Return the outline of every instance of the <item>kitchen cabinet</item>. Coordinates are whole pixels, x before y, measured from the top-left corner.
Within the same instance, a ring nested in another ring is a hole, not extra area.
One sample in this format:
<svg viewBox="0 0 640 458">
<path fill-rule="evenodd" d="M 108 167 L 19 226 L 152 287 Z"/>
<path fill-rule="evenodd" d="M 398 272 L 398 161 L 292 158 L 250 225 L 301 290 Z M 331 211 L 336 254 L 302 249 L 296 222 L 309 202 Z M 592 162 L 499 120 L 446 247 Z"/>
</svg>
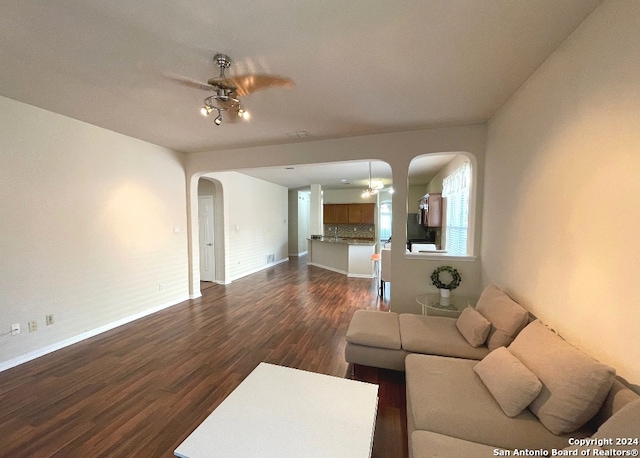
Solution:
<svg viewBox="0 0 640 458">
<path fill-rule="evenodd" d="M 348 204 L 324 204 L 323 207 L 323 220 L 324 224 L 346 224 L 349 222 L 348 213 Z"/>
<path fill-rule="evenodd" d="M 326 224 L 334 224 L 336 223 L 335 218 L 336 220 L 335 213 L 335 205 L 326 204 L 324 205 L 323 206 L 323 223 Z"/>
<path fill-rule="evenodd" d="M 371 203 L 369 204 L 361 204 L 362 213 L 361 216 L 361 224 L 375 224 L 375 218 L 374 220 L 375 210 L 375 204 Z"/>
<path fill-rule="evenodd" d="M 428 227 L 441 227 L 442 223 L 442 197 L 441 193 L 430 193 L 432 194 L 427 194 L 420 200 L 420 205 L 421 225 Z"/>
<path fill-rule="evenodd" d="M 371 203 L 364 204 L 327 204 L 323 205 L 323 220 L 324 224 L 366 224 L 373 225 L 374 223 L 375 204 Z"/>
<path fill-rule="evenodd" d="M 346 224 L 349 222 L 348 211 L 348 205 L 342 204 L 338 204 L 335 209 L 336 221 L 334 221 L 338 224 Z"/>
<path fill-rule="evenodd" d="M 362 210 L 361 205 L 357 204 L 351 204 L 349 205 L 348 206 L 348 222 L 351 224 L 360 224 L 362 219 Z"/>
</svg>

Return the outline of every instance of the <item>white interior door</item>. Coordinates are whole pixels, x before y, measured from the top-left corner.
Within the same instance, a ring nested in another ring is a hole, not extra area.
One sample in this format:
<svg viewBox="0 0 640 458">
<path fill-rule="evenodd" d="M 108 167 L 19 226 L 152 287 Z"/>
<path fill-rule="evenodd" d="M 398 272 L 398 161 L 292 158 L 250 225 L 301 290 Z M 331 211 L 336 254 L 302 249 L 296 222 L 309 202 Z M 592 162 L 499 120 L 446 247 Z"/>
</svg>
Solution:
<svg viewBox="0 0 640 458">
<path fill-rule="evenodd" d="M 214 237 L 213 224 L 214 220 L 213 201 L 213 196 L 201 196 L 198 198 L 199 226 L 199 241 L 200 263 L 200 277 L 201 281 L 208 281 L 213 282 L 215 278 L 214 245 Z"/>
</svg>

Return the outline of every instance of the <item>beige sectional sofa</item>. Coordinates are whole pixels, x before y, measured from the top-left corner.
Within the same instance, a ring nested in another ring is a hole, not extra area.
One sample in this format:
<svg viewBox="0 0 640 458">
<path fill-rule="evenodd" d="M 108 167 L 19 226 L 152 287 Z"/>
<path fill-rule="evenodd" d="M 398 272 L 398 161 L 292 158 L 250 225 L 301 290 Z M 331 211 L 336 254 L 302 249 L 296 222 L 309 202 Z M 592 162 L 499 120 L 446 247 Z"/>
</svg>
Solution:
<svg viewBox="0 0 640 458">
<path fill-rule="evenodd" d="M 503 345 L 508 345 L 529 320 L 529 313 L 494 285 L 489 285 L 482 294 L 475 309 L 468 307 L 458 319 L 449 317 L 427 316 L 368 310 L 359 310 L 355 312 L 346 335 L 345 359 L 350 363 L 403 371 L 407 354 L 417 353 L 479 360 L 486 356 L 490 351 Z M 479 328 L 483 329 L 479 332 L 475 332 Z"/>
<path fill-rule="evenodd" d="M 614 443 L 621 438 L 631 439 L 626 450 L 640 449 L 640 397 L 616 378 L 614 369 L 594 360 L 565 341 L 540 321 L 523 321 L 521 314 L 508 297 L 496 287 L 490 286 L 481 297 L 471 319 L 430 317 L 372 312 L 360 314 L 347 333 L 346 358 L 351 362 L 406 371 L 407 421 L 410 454 L 413 458 L 442 457 L 536 456 L 578 456 L 588 448 L 588 456 L 597 456 L 597 444 L 602 446 L 604 456 L 624 456 L 625 446 Z M 486 325 L 482 316 L 491 324 L 485 335 Z M 485 340 L 477 346 L 484 334 Z"/>
<path fill-rule="evenodd" d="M 494 351 L 482 361 L 429 355 L 410 354 L 406 359 L 407 423 L 410 453 L 414 458 L 507 456 L 504 451 L 547 451 L 539 456 L 562 456 L 560 449 L 565 453 L 581 453 L 562 450 L 579 444 L 578 440 L 592 437 L 596 439 L 611 438 L 614 443 L 604 443 L 603 449 L 623 450 L 615 441 L 620 438 L 640 439 L 640 397 L 616 378 L 614 370 L 593 360 L 561 339 L 539 321 L 534 321 L 523 330 L 511 346 Z M 637 442 L 630 447 L 640 449 Z M 586 448 L 594 449 L 596 443 Z"/>
</svg>

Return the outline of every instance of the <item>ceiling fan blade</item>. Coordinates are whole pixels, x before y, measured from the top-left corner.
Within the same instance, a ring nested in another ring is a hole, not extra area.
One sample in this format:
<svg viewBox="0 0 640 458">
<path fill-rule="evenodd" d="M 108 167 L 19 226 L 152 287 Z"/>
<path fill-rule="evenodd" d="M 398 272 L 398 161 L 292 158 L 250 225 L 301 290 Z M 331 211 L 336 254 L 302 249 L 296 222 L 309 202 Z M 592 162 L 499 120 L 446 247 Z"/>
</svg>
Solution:
<svg viewBox="0 0 640 458">
<path fill-rule="evenodd" d="M 164 74 L 165 78 L 169 79 L 182 85 L 193 88 L 198 89 L 209 91 L 214 91 L 217 89 L 209 84 L 205 83 L 189 78 L 181 76 L 176 75 Z"/>
<path fill-rule="evenodd" d="M 255 92 L 273 87 L 292 87 L 296 85 L 291 78 L 274 75 L 262 74 L 248 74 L 246 75 L 231 76 L 226 78 L 224 78 L 230 82 L 231 87 L 235 88 L 235 93 L 241 97 Z M 210 85 L 212 80 L 209 80 Z"/>
</svg>

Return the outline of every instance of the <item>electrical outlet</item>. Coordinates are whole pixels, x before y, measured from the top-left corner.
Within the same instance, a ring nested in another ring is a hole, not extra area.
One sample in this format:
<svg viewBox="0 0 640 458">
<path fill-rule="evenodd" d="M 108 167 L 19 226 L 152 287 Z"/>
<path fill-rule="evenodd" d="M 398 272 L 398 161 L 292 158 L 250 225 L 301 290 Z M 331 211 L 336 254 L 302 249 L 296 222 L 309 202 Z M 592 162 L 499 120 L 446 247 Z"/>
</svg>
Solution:
<svg viewBox="0 0 640 458">
<path fill-rule="evenodd" d="M 20 323 L 16 323 L 11 325 L 11 335 L 14 336 L 21 333 Z"/>
<path fill-rule="evenodd" d="M 54 315 L 52 314 L 48 314 L 50 315 L 46 315 L 46 325 L 49 326 L 54 324 Z"/>
<path fill-rule="evenodd" d="M 29 332 L 36 332 L 38 329 L 38 325 L 37 321 L 30 321 L 28 324 L 29 328 Z"/>
</svg>

